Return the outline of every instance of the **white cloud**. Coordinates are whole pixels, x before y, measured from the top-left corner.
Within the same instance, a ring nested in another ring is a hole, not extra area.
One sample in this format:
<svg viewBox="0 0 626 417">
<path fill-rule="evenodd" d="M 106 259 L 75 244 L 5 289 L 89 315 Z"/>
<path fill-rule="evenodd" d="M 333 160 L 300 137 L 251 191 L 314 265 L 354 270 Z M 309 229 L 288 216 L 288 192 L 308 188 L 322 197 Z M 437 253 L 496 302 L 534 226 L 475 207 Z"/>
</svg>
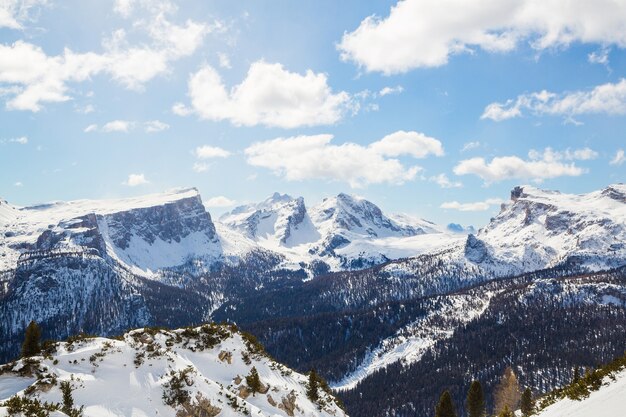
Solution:
<svg viewBox="0 0 626 417">
<path fill-rule="evenodd" d="M 387 95 L 394 94 L 398 94 L 402 93 L 405 89 L 401 86 L 399 85 L 395 87 L 388 87 L 388 86 L 383 88 L 379 91 L 378 95 L 382 97 Z"/>
<path fill-rule="evenodd" d="M 20 136 L 22 137 L 18 137 L 6 139 L 1 139 L 0 142 L 2 144 L 10 143 L 14 143 L 24 145 L 28 143 L 28 138 L 25 136 Z"/>
<path fill-rule="evenodd" d="M 609 62 L 609 57 L 610 49 L 608 48 L 603 48 L 599 50 L 588 54 L 588 61 L 593 64 L 598 64 L 606 66 L 608 66 Z"/>
<path fill-rule="evenodd" d="M 623 149 L 619 149 L 616 153 L 615 157 L 610 161 L 611 166 L 612 165 L 620 165 L 626 162 L 626 157 L 625 152 Z"/>
<path fill-rule="evenodd" d="M 462 211 L 484 211 L 489 210 L 492 206 L 502 204 L 504 201 L 498 198 L 491 198 L 484 201 L 467 203 L 460 203 L 457 201 L 445 202 L 440 205 L 440 208 L 447 209 L 452 209 Z"/>
<path fill-rule="evenodd" d="M 141 125 L 146 133 L 154 133 L 169 129 L 169 124 L 156 120 L 147 121 L 142 123 L 140 122 L 124 120 L 114 120 L 105 124 L 99 129 L 97 124 L 89 124 L 84 130 L 85 133 L 100 131 L 105 133 L 120 132 L 127 133 Z"/>
<path fill-rule="evenodd" d="M 402 155 L 410 155 L 416 158 L 424 158 L 431 154 L 438 156 L 443 156 L 444 152 L 442 144 L 439 140 L 414 131 L 397 131 L 384 137 L 380 140 L 369 145 L 372 150 L 381 155 L 394 157 Z"/>
<path fill-rule="evenodd" d="M 598 0 L 591 2 L 584 0 L 561 1 L 557 0 L 488 0 L 479 2 L 462 0 L 402 0 L 392 7 L 388 17 L 370 16 L 363 20 L 357 29 L 344 35 L 338 47 L 343 60 L 355 62 L 369 71 L 378 71 L 387 74 L 405 72 L 415 68 L 440 66 L 446 64 L 451 55 L 470 52 L 477 48 L 490 52 L 505 52 L 513 50 L 523 41 L 527 41 L 535 49 L 540 51 L 548 48 L 565 47 L 576 42 L 593 43 L 626 47 L 626 2 L 611 0 Z"/>
<path fill-rule="evenodd" d="M 147 184 L 150 182 L 144 177 L 146 176 L 142 173 L 143 174 L 129 174 L 128 179 L 121 184 L 126 185 L 132 187 Z"/>
<path fill-rule="evenodd" d="M 465 152 L 469 150 L 477 148 L 481 146 L 481 143 L 478 141 L 472 141 L 464 144 L 461 150 L 461 152 Z"/>
<path fill-rule="evenodd" d="M 170 125 L 166 123 L 162 122 L 158 120 L 151 120 L 153 121 L 148 121 L 144 123 L 144 130 L 148 133 L 154 133 L 166 130 L 170 128 Z"/>
<path fill-rule="evenodd" d="M 31 19 L 32 10 L 47 3 L 47 0 L 0 0 L 0 28 L 18 29 L 23 29 L 23 24 Z"/>
<path fill-rule="evenodd" d="M 460 182 L 456 181 L 452 181 L 448 178 L 446 174 L 442 173 L 436 176 L 430 176 L 429 181 L 437 183 L 441 188 L 459 188 L 463 186 L 464 185 Z"/>
<path fill-rule="evenodd" d="M 442 155 L 443 150 L 439 141 L 416 132 L 397 132 L 367 146 L 351 143 L 336 145 L 330 144 L 334 136 L 327 134 L 281 138 L 255 143 L 245 149 L 247 162 L 251 165 L 270 169 L 276 175 L 281 176 L 290 181 L 313 179 L 333 180 L 346 182 L 355 189 L 370 184 L 401 184 L 414 178 L 421 168 L 417 166 L 407 167 L 394 157 L 404 155 L 422 158 L 429 154 Z"/>
<path fill-rule="evenodd" d="M 17 187 L 22 187 L 23 185 L 23 183 L 19 181 L 18 181 L 14 183 L 14 186 Z"/>
<path fill-rule="evenodd" d="M 202 159 L 221 158 L 225 158 L 231 155 L 231 153 L 223 148 L 211 146 L 207 145 L 195 148 L 195 154 L 197 158 Z"/>
<path fill-rule="evenodd" d="M 207 65 L 191 76 L 188 83 L 188 92 L 191 102 L 191 108 L 177 102 L 172 109 L 174 113 L 181 115 L 196 113 L 200 118 L 215 121 L 227 120 L 236 125 L 252 126 L 259 125 L 287 128 L 332 124 L 338 121 L 351 106 L 350 96 L 345 92 L 333 93 L 327 82 L 327 75 L 307 70 L 305 74 L 290 72 L 280 64 L 271 64 L 260 60 L 251 65 L 245 79 L 240 84 L 228 89 L 215 69 Z"/>
<path fill-rule="evenodd" d="M 204 202 L 205 207 L 210 208 L 215 208 L 228 207 L 232 206 L 236 204 L 236 201 L 228 198 L 224 196 L 218 196 L 210 198 Z"/>
<path fill-rule="evenodd" d="M 199 162 L 195 162 L 192 167 L 192 170 L 197 173 L 200 173 L 205 172 L 209 169 L 210 165 L 206 163 Z"/>
<path fill-rule="evenodd" d="M 594 158 L 598 155 L 593 151 L 587 148 L 575 151 L 556 152 L 547 147 L 542 153 L 534 150 L 529 151 L 529 160 L 524 160 L 516 156 L 495 157 L 489 162 L 480 157 L 460 161 L 454 169 L 454 173 L 458 175 L 467 175 L 472 174 L 480 177 L 487 183 L 496 182 L 509 179 L 529 179 L 539 182 L 545 179 L 554 178 L 562 176 L 577 176 L 587 173 L 586 169 L 576 166 L 574 162 L 566 163 L 562 161 L 570 161 L 575 159 L 582 160 Z"/>
<path fill-rule="evenodd" d="M 231 64 L 229 56 L 225 53 L 218 53 L 219 65 L 222 68 L 230 69 L 231 68 Z"/>
<path fill-rule="evenodd" d="M 548 147 L 541 151 L 531 149 L 528 154 L 529 158 L 533 160 L 542 160 L 550 162 L 565 160 L 569 161 L 576 160 L 588 160 L 597 159 L 599 153 L 587 147 L 573 150 L 569 148 L 564 151 L 554 151 L 552 148 Z"/>
<path fill-rule="evenodd" d="M 116 132 L 120 132 L 127 133 L 130 129 L 134 127 L 134 122 L 123 120 L 115 120 L 107 123 L 103 126 L 101 130 L 106 133 Z"/>
<path fill-rule="evenodd" d="M 521 95 L 514 99 L 508 100 L 504 103 L 491 103 L 485 109 L 480 119 L 491 119 L 495 121 L 500 121 L 521 116 L 525 110 L 537 115 L 558 115 L 570 118 L 577 115 L 602 113 L 612 115 L 626 115 L 626 79 L 622 79 L 618 82 L 600 85 L 588 91 L 577 91 L 560 94 L 544 91 Z"/>
<path fill-rule="evenodd" d="M 59 55 L 48 55 L 41 47 L 20 40 L 12 44 L 0 44 L 0 87 L 9 92 L 6 107 L 12 110 L 40 111 L 44 104 L 71 100 L 69 83 L 82 83 L 99 74 L 106 74 L 127 88 L 141 90 L 144 84 L 157 76 L 168 73 L 172 62 L 192 54 L 200 47 L 206 34 L 220 28 L 219 23 L 209 25 L 188 20 L 182 25 L 173 24 L 166 17 L 166 12 L 156 7 L 155 14 L 133 21 L 132 30 L 147 38 L 147 41 L 132 45 L 127 40 L 127 32 L 122 29 L 114 31 L 111 36 L 103 41 L 104 52 L 75 53 L 66 47 Z M 141 4 L 151 3 L 142 0 Z"/>
</svg>

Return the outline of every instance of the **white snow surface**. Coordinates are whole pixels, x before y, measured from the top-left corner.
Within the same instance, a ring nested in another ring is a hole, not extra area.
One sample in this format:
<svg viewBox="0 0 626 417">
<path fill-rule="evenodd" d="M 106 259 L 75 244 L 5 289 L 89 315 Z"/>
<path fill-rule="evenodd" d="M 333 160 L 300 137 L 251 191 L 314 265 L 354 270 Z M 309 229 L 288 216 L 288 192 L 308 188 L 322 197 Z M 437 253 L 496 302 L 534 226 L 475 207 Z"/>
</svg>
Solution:
<svg viewBox="0 0 626 417">
<path fill-rule="evenodd" d="M 535 416 L 539 417 L 624 417 L 626 414 L 626 369 L 615 375 L 615 381 L 608 377 L 604 379 L 604 384 L 598 391 L 594 391 L 586 398 L 580 401 L 577 401 L 566 398 L 559 401 L 546 408 Z"/>
<path fill-rule="evenodd" d="M 297 373 L 250 349 L 240 333 L 226 330 L 227 336 L 213 347 L 203 348 L 199 338 L 185 335 L 184 330 L 160 331 L 155 334 L 138 329 L 125 334 L 123 340 L 95 338 L 69 344 L 61 343 L 51 358 L 36 357 L 40 362 L 39 369 L 45 377 L 43 383 L 55 376 L 58 384 L 47 388 L 37 388 L 31 396 L 54 403 L 62 401 L 59 385 L 60 381 L 70 381 L 73 388 L 72 393 L 76 407 L 84 406 L 84 415 L 89 417 L 164 416 L 174 417 L 180 405 L 169 406 L 164 402 L 163 395 L 172 374 L 190 368 L 191 383 L 182 384 L 194 405 L 198 393 L 221 410 L 219 417 L 237 417 L 245 415 L 275 417 L 289 415 L 278 406 L 292 394 L 295 400 L 295 417 L 345 417 L 344 413 L 329 395 L 319 388 L 319 395 L 325 402 L 320 408 L 306 397 L 307 377 Z M 9 371 L 0 376 L 0 402 L 14 395 L 25 395 L 24 390 L 36 382 L 36 377 L 23 377 Z M 240 388 L 247 387 L 245 378 L 252 368 L 256 368 L 266 392 L 253 395 L 241 394 Z M 229 404 L 229 398 L 237 397 L 239 408 L 235 409 Z M 17 372 L 24 364 L 19 361 L 10 368 Z M 0 417 L 7 416 L 6 408 L 0 407 Z M 196 329 L 202 337 L 202 328 Z M 249 357 L 249 364 L 243 357 Z"/>
</svg>

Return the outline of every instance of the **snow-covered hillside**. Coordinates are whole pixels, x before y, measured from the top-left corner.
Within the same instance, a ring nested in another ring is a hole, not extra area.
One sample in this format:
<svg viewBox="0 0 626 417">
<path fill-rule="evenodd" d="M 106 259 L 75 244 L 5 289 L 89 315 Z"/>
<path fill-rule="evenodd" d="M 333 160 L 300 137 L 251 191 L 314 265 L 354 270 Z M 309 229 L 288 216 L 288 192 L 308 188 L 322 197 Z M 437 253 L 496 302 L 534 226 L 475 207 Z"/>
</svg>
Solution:
<svg viewBox="0 0 626 417">
<path fill-rule="evenodd" d="M 267 357 L 255 341 L 229 327 L 214 325 L 169 331 L 150 329 L 141 329 L 128 332 L 121 339 L 87 338 L 57 344 L 45 357 L 37 357 L 12 363 L 0 368 L 0 402 L 16 395 L 51 403 L 62 403 L 61 383 L 70 382 L 75 408 L 84 407 L 83 415 L 91 417 L 162 416 L 264 416 L 341 417 L 346 415 L 322 383 L 317 390 L 320 399 L 314 402 L 307 397 L 308 377 L 297 373 Z M 253 368 L 257 370 L 261 384 L 259 392 L 253 393 L 246 380 Z M 0 406 L 0 416 L 8 416 L 7 408 Z M 66 415 L 59 412 L 55 416 Z"/>
<path fill-rule="evenodd" d="M 603 381 L 603 385 L 598 391 L 592 391 L 588 397 L 578 401 L 567 398 L 561 400 L 547 407 L 536 415 L 538 417 L 594 417 L 598 416 L 607 417 L 623 417 L 626 413 L 626 370 L 623 370 L 612 378 L 607 376 Z"/>
</svg>

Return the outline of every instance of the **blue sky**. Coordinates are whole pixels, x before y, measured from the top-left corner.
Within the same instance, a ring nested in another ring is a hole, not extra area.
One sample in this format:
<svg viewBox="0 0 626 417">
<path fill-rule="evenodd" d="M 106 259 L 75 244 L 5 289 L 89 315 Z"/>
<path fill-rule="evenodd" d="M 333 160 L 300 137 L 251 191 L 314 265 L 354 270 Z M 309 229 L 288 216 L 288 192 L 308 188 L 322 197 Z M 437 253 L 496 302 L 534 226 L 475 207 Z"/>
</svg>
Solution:
<svg viewBox="0 0 626 417">
<path fill-rule="evenodd" d="M 457 0 L 355 1 L 215 1 L 121 0 L 101 1 L 7 0 L 0 5 L 0 197 L 20 206 L 51 200 L 121 197 L 156 192 L 182 186 L 196 186 L 214 214 L 229 209 L 230 205 L 263 199 L 275 191 L 304 196 L 311 204 L 342 191 L 364 196 L 388 211 L 410 213 L 442 223 L 485 224 L 516 184 L 529 184 L 578 194 L 626 180 L 626 116 L 626 1 L 598 0 L 590 9 L 584 1 L 546 1 L 518 0 L 471 2 Z"/>
</svg>

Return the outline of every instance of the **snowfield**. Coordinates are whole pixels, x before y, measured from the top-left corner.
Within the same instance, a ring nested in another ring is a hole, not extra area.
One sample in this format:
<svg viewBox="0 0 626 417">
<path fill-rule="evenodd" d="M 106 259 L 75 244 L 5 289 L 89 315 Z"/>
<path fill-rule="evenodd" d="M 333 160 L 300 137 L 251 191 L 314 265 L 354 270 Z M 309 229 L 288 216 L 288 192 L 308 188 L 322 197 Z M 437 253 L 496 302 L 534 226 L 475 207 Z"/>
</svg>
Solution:
<svg viewBox="0 0 626 417">
<path fill-rule="evenodd" d="M 56 352 L 45 358 L 36 356 L 33 365 L 23 360 L 4 366 L 0 378 L 0 402 L 16 395 L 57 403 L 62 401 L 60 386 L 61 381 L 69 381 L 72 386 L 75 407 L 85 406 L 83 415 L 91 417 L 136 416 L 176 416 L 179 410 L 190 410 L 208 400 L 215 413 L 201 415 L 226 417 L 231 416 L 264 416 L 341 417 L 345 415 L 330 394 L 319 388 L 320 400 L 315 404 L 306 397 L 307 377 L 271 360 L 250 340 L 227 326 L 207 325 L 197 328 L 171 331 L 138 329 L 125 334 L 121 340 L 101 338 L 89 338 L 69 343 L 58 343 Z M 245 378 L 253 367 L 257 369 L 262 386 L 261 392 L 250 394 Z M 174 398 L 177 391 L 173 388 L 176 378 L 182 381 L 183 401 L 166 403 L 168 398 Z M 0 417 L 8 416 L 6 408 L 0 407 Z"/>
<path fill-rule="evenodd" d="M 608 377 L 603 380 L 604 384 L 598 391 L 594 391 L 586 398 L 580 401 L 572 400 L 568 398 L 561 400 L 538 413 L 536 417 L 624 417 L 626 414 L 626 369 L 615 375 L 615 381 Z"/>
</svg>

